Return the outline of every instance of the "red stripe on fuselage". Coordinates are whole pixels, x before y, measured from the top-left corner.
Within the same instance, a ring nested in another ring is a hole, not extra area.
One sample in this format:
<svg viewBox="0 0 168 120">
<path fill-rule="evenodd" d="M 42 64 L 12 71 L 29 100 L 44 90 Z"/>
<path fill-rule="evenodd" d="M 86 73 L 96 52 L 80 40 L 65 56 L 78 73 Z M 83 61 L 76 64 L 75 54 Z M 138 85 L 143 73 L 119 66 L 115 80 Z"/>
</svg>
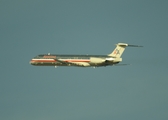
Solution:
<svg viewBox="0 0 168 120">
<path fill-rule="evenodd" d="M 41 60 L 40 59 L 36 60 L 33 60 L 33 58 L 30 62 L 34 63 L 32 62 L 36 63 L 34 62 L 47 62 L 48 63 L 53 62 L 57 62 L 57 61 L 53 59 L 54 60 L 46 60 L 48 59 L 44 60 L 45 59 Z M 81 60 L 77 59 L 75 60 L 63 60 L 61 61 L 68 62 L 90 62 L 90 60 L 85 60 L 79 59 Z"/>
</svg>

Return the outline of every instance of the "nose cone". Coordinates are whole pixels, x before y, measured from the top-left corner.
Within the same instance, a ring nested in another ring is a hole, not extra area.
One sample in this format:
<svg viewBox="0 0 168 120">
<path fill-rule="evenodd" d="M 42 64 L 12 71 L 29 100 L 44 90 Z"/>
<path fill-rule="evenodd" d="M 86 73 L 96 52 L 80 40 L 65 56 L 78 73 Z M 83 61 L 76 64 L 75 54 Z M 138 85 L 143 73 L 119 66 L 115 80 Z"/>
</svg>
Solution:
<svg viewBox="0 0 168 120">
<path fill-rule="evenodd" d="M 29 63 L 32 65 L 36 64 L 34 63 L 36 62 L 32 60 L 31 59 Z"/>
</svg>

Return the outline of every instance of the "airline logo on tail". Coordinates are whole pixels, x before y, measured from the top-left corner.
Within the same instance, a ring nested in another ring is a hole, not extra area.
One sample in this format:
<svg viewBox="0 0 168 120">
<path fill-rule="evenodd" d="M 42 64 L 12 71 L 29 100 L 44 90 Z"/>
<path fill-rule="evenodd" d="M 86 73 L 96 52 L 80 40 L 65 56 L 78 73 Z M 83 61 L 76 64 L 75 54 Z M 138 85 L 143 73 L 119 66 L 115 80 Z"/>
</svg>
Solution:
<svg viewBox="0 0 168 120">
<path fill-rule="evenodd" d="M 117 54 L 115 55 L 120 54 L 120 51 L 117 49 L 115 49 L 114 54 Z"/>
</svg>

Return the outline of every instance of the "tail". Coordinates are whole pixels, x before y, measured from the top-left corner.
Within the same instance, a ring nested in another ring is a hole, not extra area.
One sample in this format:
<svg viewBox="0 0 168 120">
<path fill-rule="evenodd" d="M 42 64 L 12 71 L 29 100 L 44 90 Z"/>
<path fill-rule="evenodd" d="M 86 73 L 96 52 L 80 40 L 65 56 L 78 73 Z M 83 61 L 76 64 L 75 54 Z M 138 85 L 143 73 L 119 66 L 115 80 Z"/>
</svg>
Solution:
<svg viewBox="0 0 168 120">
<path fill-rule="evenodd" d="M 115 45 L 117 46 L 116 47 L 112 53 L 107 56 L 109 56 L 117 58 L 120 58 L 123 53 L 125 49 L 128 45 L 129 44 L 123 43 L 119 43 Z"/>
<path fill-rule="evenodd" d="M 127 46 L 132 47 L 142 47 L 144 46 L 133 45 L 129 45 L 125 43 L 119 43 L 115 45 L 117 46 L 112 53 L 107 56 L 109 56 L 117 58 L 120 58 L 124 51 Z"/>
</svg>

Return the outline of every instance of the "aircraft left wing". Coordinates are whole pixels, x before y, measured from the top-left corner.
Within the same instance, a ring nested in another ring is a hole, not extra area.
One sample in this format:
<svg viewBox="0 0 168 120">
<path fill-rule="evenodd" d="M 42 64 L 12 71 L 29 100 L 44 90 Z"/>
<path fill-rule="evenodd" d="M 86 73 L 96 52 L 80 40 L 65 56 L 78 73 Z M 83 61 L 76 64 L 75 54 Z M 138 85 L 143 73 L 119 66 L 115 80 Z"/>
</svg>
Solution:
<svg viewBox="0 0 168 120">
<path fill-rule="evenodd" d="M 58 59 L 54 59 L 57 61 L 63 64 L 66 64 L 68 66 L 74 66 L 83 67 L 90 66 L 90 64 L 85 62 L 79 62 L 81 63 L 75 62 L 69 62 Z"/>
</svg>

